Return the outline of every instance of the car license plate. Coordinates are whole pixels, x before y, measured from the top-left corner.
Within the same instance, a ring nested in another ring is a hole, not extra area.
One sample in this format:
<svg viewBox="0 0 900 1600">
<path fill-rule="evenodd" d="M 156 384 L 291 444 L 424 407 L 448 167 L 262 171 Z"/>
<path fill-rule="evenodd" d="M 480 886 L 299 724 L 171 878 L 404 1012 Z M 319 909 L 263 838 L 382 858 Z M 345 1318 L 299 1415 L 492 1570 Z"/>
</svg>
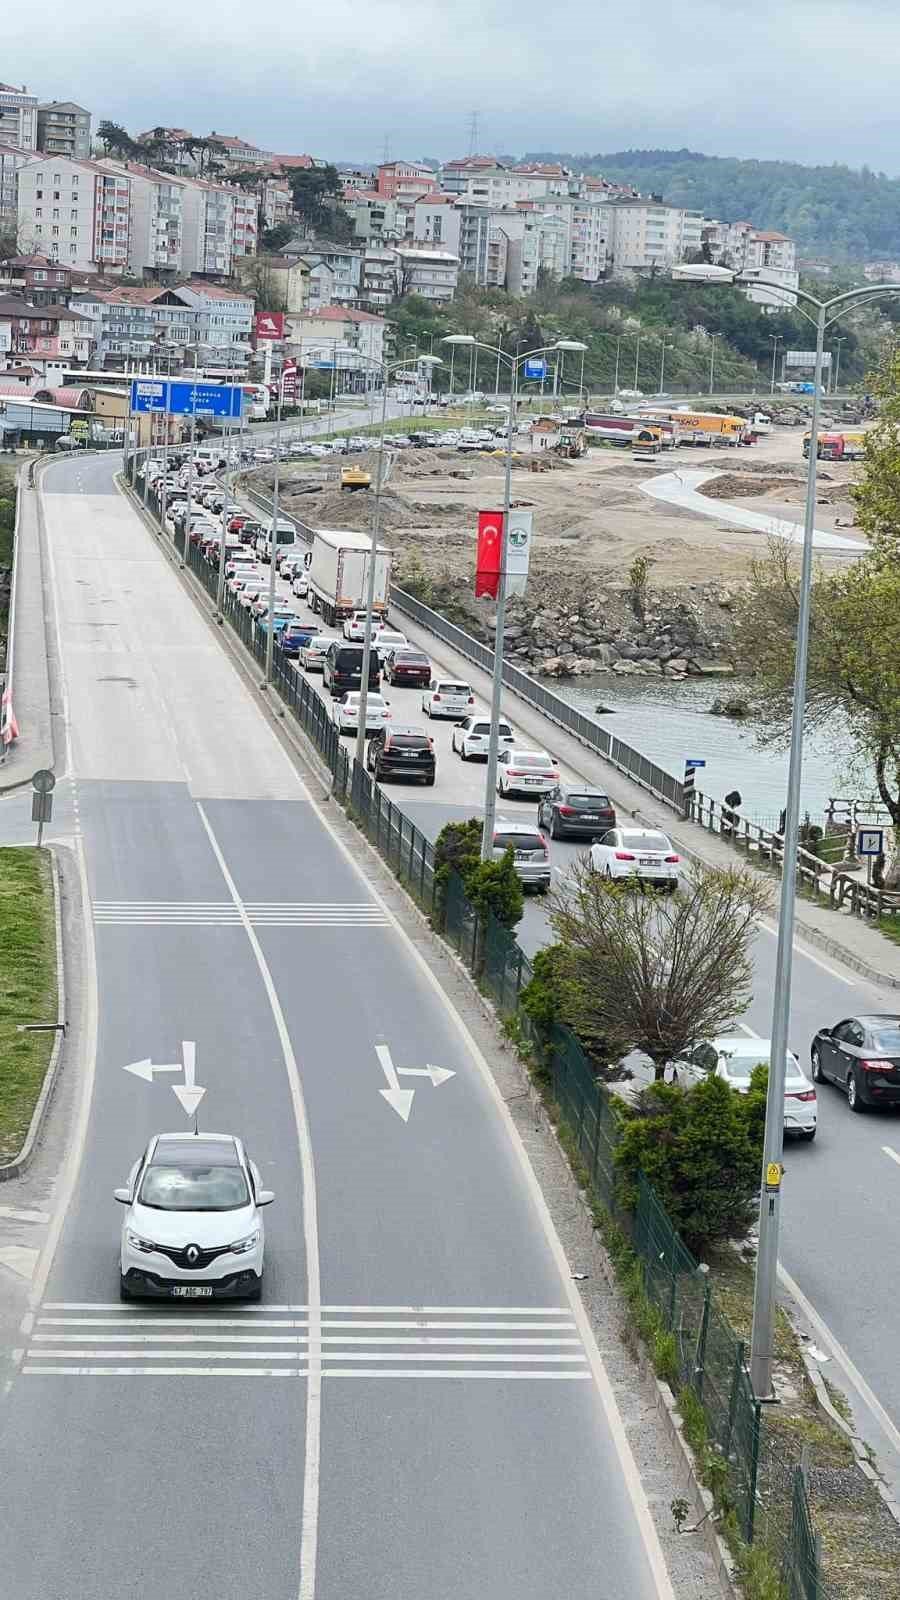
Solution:
<svg viewBox="0 0 900 1600">
<path fill-rule="evenodd" d="M 639 860 L 639 864 L 652 867 L 661 865 L 654 858 L 642 857 Z"/>
<path fill-rule="evenodd" d="M 586 822 L 594 822 L 599 821 L 599 816 L 595 814 L 583 813 L 580 818 L 581 821 Z"/>
<path fill-rule="evenodd" d="M 213 1290 L 211 1285 L 179 1285 L 172 1288 L 171 1292 L 173 1297 L 186 1298 L 195 1298 L 212 1297 Z"/>
</svg>

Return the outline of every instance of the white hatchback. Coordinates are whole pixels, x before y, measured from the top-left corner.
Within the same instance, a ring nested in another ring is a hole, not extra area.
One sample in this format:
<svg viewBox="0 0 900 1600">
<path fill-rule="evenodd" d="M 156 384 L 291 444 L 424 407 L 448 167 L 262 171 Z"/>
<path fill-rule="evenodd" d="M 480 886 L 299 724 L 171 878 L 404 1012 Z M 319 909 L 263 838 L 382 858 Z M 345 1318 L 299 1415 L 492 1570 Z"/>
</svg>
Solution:
<svg viewBox="0 0 900 1600">
<path fill-rule="evenodd" d="M 590 860 L 593 870 L 610 880 L 632 879 L 673 890 L 677 889 L 681 859 L 666 835 L 656 830 L 627 828 L 616 828 L 609 831 L 590 847 Z"/>
<path fill-rule="evenodd" d="M 555 788 L 560 780 L 560 770 L 554 758 L 544 750 L 527 750 L 507 747 L 501 750 L 498 757 L 497 778 L 497 793 L 505 798 L 514 794 L 544 794 Z"/>
<path fill-rule="evenodd" d="M 361 696 L 359 691 L 347 691 L 336 701 L 332 702 L 331 713 L 332 720 L 341 733 L 357 732 L 359 724 L 359 705 Z M 366 734 L 373 733 L 392 720 L 389 702 L 376 692 L 369 692 L 367 696 L 366 713 Z"/>
<path fill-rule="evenodd" d="M 302 645 L 299 652 L 299 662 L 306 671 L 323 671 L 325 657 L 335 638 L 331 635 L 313 635 L 306 645 Z"/>
<path fill-rule="evenodd" d="M 452 748 L 464 761 L 474 759 L 486 759 L 488 755 L 491 727 L 490 718 L 485 715 L 469 715 L 452 731 Z M 512 745 L 514 736 L 510 724 L 502 719 L 498 725 L 500 747 Z"/>
<path fill-rule="evenodd" d="M 464 720 L 470 716 L 475 704 L 475 698 L 470 685 L 457 680 L 433 679 L 421 699 L 422 710 L 431 718 L 447 718 L 458 721 Z"/>
<path fill-rule="evenodd" d="M 155 1135 L 131 1170 L 127 1185 L 114 1191 L 116 1200 L 128 1208 L 122 1227 L 120 1251 L 120 1295 L 125 1301 L 138 1297 L 172 1299 L 261 1298 L 264 1264 L 264 1232 L 261 1209 L 274 1200 L 274 1194 L 262 1187 L 259 1173 L 238 1138 L 227 1134 L 181 1133 Z"/>
</svg>

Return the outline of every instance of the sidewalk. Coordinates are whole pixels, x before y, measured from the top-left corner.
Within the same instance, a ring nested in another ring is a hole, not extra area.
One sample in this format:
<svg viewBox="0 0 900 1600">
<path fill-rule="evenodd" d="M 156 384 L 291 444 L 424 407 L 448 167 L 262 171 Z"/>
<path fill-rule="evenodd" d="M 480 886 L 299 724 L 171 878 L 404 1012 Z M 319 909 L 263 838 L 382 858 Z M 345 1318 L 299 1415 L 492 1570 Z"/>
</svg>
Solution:
<svg viewBox="0 0 900 1600">
<path fill-rule="evenodd" d="M 54 767 L 51 721 L 47 633 L 45 622 L 45 591 L 37 490 L 27 487 L 27 470 L 23 470 L 18 479 L 19 499 L 15 594 L 11 597 L 10 636 L 13 641 L 13 672 L 10 686 L 20 736 L 11 746 L 5 760 L 0 760 L 0 793 L 27 783 L 35 770 Z"/>
<path fill-rule="evenodd" d="M 534 737 L 536 744 L 549 750 L 577 774 L 610 794 L 618 810 L 666 832 L 684 855 L 714 866 L 731 866 L 745 859 L 719 837 L 695 823 L 687 822 L 568 733 L 516 696 L 513 691 L 504 687 L 504 701 L 513 711 L 517 726 Z M 862 920 L 797 897 L 795 915 L 796 937 L 824 952 L 871 981 L 900 990 L 900 950 Z M 486 702 L 490 704 L 491 682 L 489 674 L 400 612 L 406 637 L 449 671 L 470 682 Z M 769 874 L 758 873 L 774 889 L 775 881 Z"/>
</svg>

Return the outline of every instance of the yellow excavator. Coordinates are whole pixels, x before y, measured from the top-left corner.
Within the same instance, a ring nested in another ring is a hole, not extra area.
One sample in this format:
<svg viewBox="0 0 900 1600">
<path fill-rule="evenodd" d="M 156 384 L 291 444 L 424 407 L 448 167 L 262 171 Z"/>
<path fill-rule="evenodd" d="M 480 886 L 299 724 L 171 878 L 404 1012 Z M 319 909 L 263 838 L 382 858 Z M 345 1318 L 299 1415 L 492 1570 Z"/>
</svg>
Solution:
<svg viewBox="0 0 900 1600">
<path fill-rule="evenodd" d="M 340 489 L 349 491 L 364 490 L 369 489 L 371 485 L 371 472 L 358 467 L 342 467 L 340 475 Z"/>
</svg>

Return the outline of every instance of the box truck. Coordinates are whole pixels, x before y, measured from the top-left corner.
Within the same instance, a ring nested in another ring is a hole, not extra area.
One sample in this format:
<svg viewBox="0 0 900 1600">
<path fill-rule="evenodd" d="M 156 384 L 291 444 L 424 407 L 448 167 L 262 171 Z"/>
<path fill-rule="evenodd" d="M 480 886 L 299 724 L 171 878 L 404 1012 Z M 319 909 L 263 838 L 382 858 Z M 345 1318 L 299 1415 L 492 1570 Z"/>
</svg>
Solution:
<svg viewBox="0 0 900 1600">
<path fill-rule="evenodd" d="M 322 614 L 327 624 L 334 625 L 356 610 L 365 609 L 367 601 L 371 540 L 367 535 L 347 530 L 311 529 L 312 545 L 305 559 L 308 573 L 308 603 L 313 611 Z M 373 614 L 386 619 L 388 609 L 392 551 L 379 543 L 376 554 Z"/>
</svg>

